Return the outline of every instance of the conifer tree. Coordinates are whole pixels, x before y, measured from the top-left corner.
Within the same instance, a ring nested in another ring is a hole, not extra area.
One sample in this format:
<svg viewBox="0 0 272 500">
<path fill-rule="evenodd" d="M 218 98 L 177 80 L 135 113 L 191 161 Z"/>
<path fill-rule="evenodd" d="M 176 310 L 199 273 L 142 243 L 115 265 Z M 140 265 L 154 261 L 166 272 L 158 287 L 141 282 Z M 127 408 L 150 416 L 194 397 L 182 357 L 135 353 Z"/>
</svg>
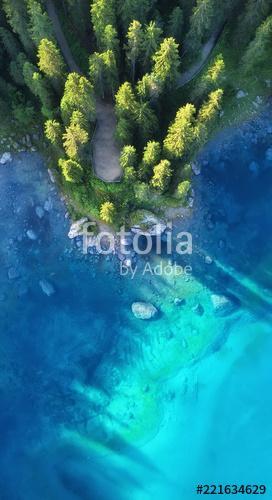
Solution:
<svg viewBox="0 0 272 500">
<path fill-rule="evenodd" d="M 91 15 L 92 23 L 94 31 L 96 37 L 97 45 L 99 50 L 103 50 L 106 48 L 104 44 L 105 31 L 106 27 L 110 25 L 111 27 L 116 29 L 117 22 L 116 21 L 115 4 L 114 0 L 94 0 L 91 6 Z"/>
<path fill-rule="evenodd" d="M 127 35 L 127 39 L 126 52 L 128 62 L 130 66 L 132 81 L 134 84 L 136 71 L 136 66 L 139 61 L 141 57 L 141 53 L 143 44 L 143 39 L 144 41 L 143 34 L 142 25 L 137 21 L 132 21 L 129 27 Z"/>
<path fill-rule="evenodd" d="M 82 166 L 76 161 L 69 159 L 67 160 L 63 159 L 59 159 L 58 163 L 65 181 L 71 183 L 80 184 L 82 181 L 84 171 L 83 170 Z"/>
<path fill-rule="evenodd" d="M 128 167 L 136 167 L 137 165 L 137 152 L 135 147 L 130 145 L 125 145 L 121 152 L 120 159 L 120 164 L 123 169 L 125 169 Z"/>
<path fill-rule="evenodd" d="M 168 23 L 167 26 L 167 34 L 169 37 L 173 37 L 179 44 L 182 42 L 183 29 L 184 21 L 183 13 L 182 9 L 178 6 L 177 5 L 172 11 L 169 17 Z"/>
<path fill-rule="evenodd" d="M 45 128 L 44 126 L 45 131 L 45 135 L 49 142 L 55 146 L 61 146 L 62 142 L 62 128 L 60 123 L 56 120 L 47 120 L 45 123 Z"/>
<path fill-rule="evenodd" d="M 66 129 L 63 135 L 63 145 L 66 153 L 69 158 L 73 160 L 78 160 L 80 157 L 82 151 L 82 147 L 87 143 L 89 139 L 88 133 L 78 122 L 76 118 L 72 115 L 71 123 Z"/>
<path fill-rule="evenodd" d="M 50 89 L 46 81 L 38 71 L 37 68 L 28 61 L 23 64 L 23 74 L 25 83 L 34 95 L 40 99 L 42 106 L 41 111 L 45 117 L 51 119 L 53 115 L 54 108 Z"/>
<path fill-rule="evenodd" d="M 0 27 L 0 39 L 2 44 L 10 59 L 16 59 L 20 51 L 20 46 L 13 33 L 7 29 L 2 27 Z"/>
<path fill-rule="evenodd" d="M 155 21 L 151 21 L 147 26 L 146 24 L 143 35 L 142 48 L 142 58 L 145 71 L 149 71 L 152 63 L 152 59 L 154 55 L 158 49 L 161 41 L 162 34 L 162 30 Z"/>
<path fill-rule="evenodd" d="M 159 81 L 163 89 L 168 88 L 175 86 L 179 72 L 180 62 L 179 52 L 178 49 L 178 45 L 173 38 L 165 38 L 161 44 L 160 47 L 153 57 L 154 64 L 152 72 L 156 80 Z"/>
<path fill-rule="evenodd" d="M 94 95 L 93 86 L 87 79 L 87 78 L 76 73 L 70 73 L 67 78 L 65 85 L 64 94 L 60 104 L 62 118 L 65 124 L 68 124 L 71 118 L 73 112 L 78 110 L 85 116 L 88 122 L 92 122 L 95 121 L 95 99 Z"/>
<path fill-rule="evenodd" d="M 126 33 L 130 24 L 134 20 L 138 20 L 141 24 L 145 24 L 148 20 L 149 15 L 155 3 L 155 0 L 119 0 L 119 8 L 120 10 L 124 33 Z"/>
<path fill-rule="evenodd" d="M 102 204 L 100 210 L 100 219 L 109 224 L 112 224 L 114 220 L 114 218 L 116 211 L 114 204 L 111 202 L 107 201 Z"/>
<path fill-rule="evenodd" d="M 191 104 L 187 104 L 180 108 L 177 113 L 174 122 L 170 126 L 166 137 L 164 141 L 164 152 L 167 158 L 174 159 L 181 159 L 186 152 L 189 148 L 193 141 L 195 137 L 195 117 L 196 111 L 195 107 Z"/>
<path fill-rule="evenodd" d="M 29 36 L 28 29 L 28 16 L 26 4 L 23 0 L 2 0 L 3 9 L 5 13 L 9 23 L 13 31 L 18 35 L 23 46 L 25 50 L 28 54 L 33 54 L 34 49 L 33 44 Z"/>
<path fill-rule="evenodd" d="M 146 180 L 151 177 L 155 165 L 159 164 L 159 163 L 161 159 L 161 146 L 159 142 L 153 141 L 149 141 L 144 148 L 143 157 L 140 167 L 140 177 L 144 180 Z"/>
<path fill-rule="evenodd" d="M 172 174 L 171 163 L 167 160 L 161 160 L 159 164 L 154 167 L 153 178 L 152 176 L 151 182 L 151 186 L 157 189 L 162 192 L 163 192 L 168 188 L 171 178 Z"/>
<path fill-rule="evenodd" d="M 272 16 L 269 16 L 259 27 L 256 31 L 255 37 L 249 45 L 242 60 L 243 68 L 246 73 L 250 73 L 252 71 L 267 64 L 270 64 L 271 56 L 272 27 Z"/>
<path fill-rule="evenodd" d="M 54 82 L 56 82 L 58 85 L 63 82 L 64 77 L 65 73 L 65 64 L 59 49 L 55 44 L 55 43 L 47 39 L 42 39 L 38 47 L 38 66 L 41 71 L 49 78 Z"/>
<path fill-rule="evenodd" d="M 34 44 L 38 47 L 42 39 L 46 39 L 50 40 L 54 43 L 54 33 L 52 24 L 46 11 L 42 9 L 40 2 L 36 0 L 27 0 L 27 6 L 29 18 L 29 32 Z"/>
</svg>

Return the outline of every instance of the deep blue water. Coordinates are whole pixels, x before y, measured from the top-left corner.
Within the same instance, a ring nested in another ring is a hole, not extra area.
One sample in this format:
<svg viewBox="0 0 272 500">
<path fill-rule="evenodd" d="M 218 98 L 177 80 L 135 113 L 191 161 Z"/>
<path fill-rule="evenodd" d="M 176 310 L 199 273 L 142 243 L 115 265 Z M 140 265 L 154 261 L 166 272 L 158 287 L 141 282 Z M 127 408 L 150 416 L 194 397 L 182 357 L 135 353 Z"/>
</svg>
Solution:
<svg viewBox="0 0 272 500">
<path fill-rule="evenodd" d="M 266 160 L 266 151 L 272 144 L 270 112 L 238 129 L 224 132 L 204 149 L 199 159 L 203 166 L 202 175 L 194 179 L 196 199 L 192 216 L 179 226 L 192 232 L 194 244 L 193 256 L 184 260 L 177 258 L 179 264 L 190 263 L 193 269 L 193 278 L 136 276 L 136 280 L 120 277 L 117 260 L 84 255 L 67 237 L 69 225 L 64 206 L 55 187 L 50 183 L 44 163 L 37 154 L 21 154 L 0 170 L 0 226 L 1 236 L 0 259 L 0 319 L 1 331 L 0 354 L 0 498 L 4 500 L 136 499 L 189 500 L 195 498 L 194 485 L 198 483 L 261 483 L 271 487 L 272 445 L 271 307 L 272 303 L 271 276 L 272 252 L 271 223 L 272 201 L 272 161 Z M 211 293 L 232 294 L 239 304 L 235 313 L 224 317 L 215 316 L 211 302 Z M 156 321 L 142 322 L 131 315 L 131 302 L 141 299 L 150 301 L 160 309 L 160 316 Z M 52 283 L 56 292 L 49 298 L 42 292 L 39 282 L 44 279 Z M 49 209 L 40 220 L 34 209 L 46 203 Z M 248 167 L 253 160 L 259 164 L 258 173 L 252 173 Z M 186 298 L 185 306 L 179 307 L 174 304 L 175 297 Z M 31 228 L 38 238 L 32 242 L 25 234 Z M 204 309 L 203 316 L 196 315 L 194 308 L 199 303 Z M 214 259 L 212 264 L 205 263 L 205 254 Z"/>
</svg>

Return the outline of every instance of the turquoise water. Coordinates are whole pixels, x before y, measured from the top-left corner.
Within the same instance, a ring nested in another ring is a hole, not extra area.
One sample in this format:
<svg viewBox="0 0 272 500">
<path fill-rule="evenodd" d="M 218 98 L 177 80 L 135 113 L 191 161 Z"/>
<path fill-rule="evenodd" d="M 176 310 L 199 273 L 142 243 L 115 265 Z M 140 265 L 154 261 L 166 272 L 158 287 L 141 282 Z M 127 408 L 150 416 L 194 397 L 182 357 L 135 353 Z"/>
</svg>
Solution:
<svg viewBox="0 0 272 500">
<path fill-rule="evenodd" d="M 270 114 L 266 114 L 236 130 L 226 131 L 201 152 L 202 175 L 194 180 L 196 200 L 192 216 L 174 228 L 191 230 L 194 243 L 194 255 L 185 259 L 174 255 L 170 261 L 193 266 L 192 278 L 142 275 L 143 261 L 135 280 L 120 276 L 117 260 L 90 255 L 84 257 L 75 243 L 68 240 L 69 222 L 65 215 L 65 208 L 55 187 L 49 181 L 45 166 L 39 155 L 21 154 L 0 170 L 1 258 L 0 274 L 1 324 L 0 362 L 0 429 L 1 433 L 0 464 L 0 498 L 4 500 L 105 499 L 133 499 L 190 500 L 196 498 L 195 485 L 199 483 L 261 483 L 271 487 L 272 446 L 271 341 L 271 253 L 272 161 L 266 160 L 266 152 L 272 143 Z M 131 315 L 131 303 L 136 300 L 148 300 L 158 307 L 160 314 L 156 321 L 142 322 Z M 212 293 L 229 294 L 235 298 L 237 306 L 233 314 L 220 317 L 213 310 L 211 298 Z M 53 285 L 55 292 L 50 298 L 42 292 L 39 282 L 45 279 Z M 35 212 L 38 206 L 48 208 L 40 219 Z M 251 172 L 248 167 L 253 160 L 258 163 L 258 172 Z M 25 235 L 30 228 L 38 237 L 33 241 Z M 174 305 L 177 297 L 186 300 L 183 306 Z M 197 314 L 195 308 L 200 303 L 204 311 L 203 315 Z M 213 259 L 212 265 L 204 262 L 207 255 Z M 152 265 L 159 261 L 151 257 Z"/>
</svg>

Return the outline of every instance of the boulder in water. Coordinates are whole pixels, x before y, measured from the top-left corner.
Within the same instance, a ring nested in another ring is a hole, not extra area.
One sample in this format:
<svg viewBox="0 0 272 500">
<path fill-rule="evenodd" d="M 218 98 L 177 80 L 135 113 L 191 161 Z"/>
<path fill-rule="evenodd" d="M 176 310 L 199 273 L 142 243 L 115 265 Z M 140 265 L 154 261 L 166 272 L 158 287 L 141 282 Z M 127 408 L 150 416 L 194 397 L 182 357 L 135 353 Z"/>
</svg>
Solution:
<svg viewBox="0 0 272 500">
<path fill-rule="evenodd" d="M 68 235 L 69 238 L 72 239 L 76 238 L 76 237 L 84 235 L 83 234 L 83 225 L 89 220 L 85 217 L 83 217 L 83 218 L 73 223 L 70 228 Z"/>
<path fill-rule="evenodd" d="M 27 236 L 29 239 L 35 241 L 33 240 L 37 240 L 37 236 L 35 232 L 31 229 L 26 232 Z"/>
<path fill-rule="evenodd" d="M 236 305 L 233 299 L 224 295 L 213 294 L 212 296 L 211 294 L 211 299 L 215 315 L 222 316 L 228 315 L 233 313 L 236 307 Z"/>
<path fill-rule="evenodd" d="M 134 315 L 137 319 L 148 320 L 154 318 L 158 313 L 158 311 L 156 307 L 150 303 L 140 302 L 136 302 L 132 304 L 132 311 Z"/>
<path fill-rule="evenodd" d="M 41 220 L 44 216 L 44 212 L 45 213 L 43 208 L 39 206 L 38 205 L 35 209 L 36 214 Z"/>
<path fill-rule="evenodd" d="M 11 162 L 12 161 L 12 157 L 11 153 L 7 152 L 5 152 L 0 159 L 0 164 L 3 165 L 4 165 Z"/>
<path fill-rule="evenodd" d="M 266 160 L 271 161 L 272 161 L 272 147 L 271 147 L 267 149 L 265 154 L 266 158 Z"/>
<path fill-rule="evenodd" d="M 10 280 L 14 280 L 19 278 L 20 277 L 20 273 L 18 269 L 15 267 L 11 267 L 10 269 L 9 267 L 8 273 L 8 277 Z"/>
<path fill-rule="evenodd" d="M 41 288 L 44 293 L 45 294 L 49 297 L 55 293 L 55 290 L 52 284 L 46 280 L 41 280 L 39 283 L 39 284 Z"/>
</svg>

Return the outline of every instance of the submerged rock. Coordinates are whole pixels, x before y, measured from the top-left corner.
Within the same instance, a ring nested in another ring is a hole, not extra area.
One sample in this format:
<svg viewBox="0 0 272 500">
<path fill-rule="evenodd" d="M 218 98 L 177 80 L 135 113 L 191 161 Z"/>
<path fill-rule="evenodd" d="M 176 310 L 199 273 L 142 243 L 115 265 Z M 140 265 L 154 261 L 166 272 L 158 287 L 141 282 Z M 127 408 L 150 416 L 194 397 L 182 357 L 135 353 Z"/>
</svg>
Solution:
<svg viewBox="0 0 272 500">
<path fill-rule="evenodd" d="M 247 96 L 247 93 L 245 91 L 241 90 L 239 90 L 236 95 L 236 98 L 239 99 L 243 98 Z"/>
<path fill-rule="evenodd" d="M 45 294 L 49 297 L 55 293 L 55 290 L 52 284 L 46 280 L 41 280 L 39 283 L 39 284 L 41 288 L 44 293 Z"/>
<path fill-rule="evenodd" d="M 4 165 L 12 161 L 12 157 L 11 153 L 7 152 L 5 152 L 0 159 L 0 164 L 3 165 Z"/>
<path fill-rule="evenodd" d="M 211 299 L 214 311 L 214 313 L 220 316 L 223 316 L 228 315 L 233 313 L 236 307 L 236 305 L 233 300 L 229 297 L 222 295 L 213 294 L 212 296 L 211 294 Z"/>
<path fill-rule="evenodd" d="M 265 154 L 266 158 L 266 160 L 271 161 L 272 161 L 272 147 L 271 147 L 267 149 Z"/>
<path fill-rule="evenodd" d="M 200 304 L 198 304 L 192 308 L 192 311 L 196 314 L 200 316 L 203 316 L 204 312 L 205 312 L 203 306 Z"/>
<path fill-rule="evenodd" d="M 14 280 L 19 278 L 20 277 L 20 273 L 18 269 L 14 267 L 11 267 L 8 271 L 8 277 L 10 280 Z"/>
<path fill-rule="evenodd" d="M 38 205 L 35 209 L 36 214 L 41 220 L 44 216 L 44 212 L 45 213 L 43 208 L 39 206 Z"/>
<path fill-rule="evenodd" d="M 257 162 L 253 161 L 249 164 L 249 170 L 252 174 L 256 176 L 257 175 L 258 175 L 260 168 L 259 164 Z"/>
<path fill-rule="evenodd" d="M 76 237 L 84 235 L 83 234 L 83 225 L 89 220 L 85 217 L 83 217 L 83 218 L 73 223 L 70 228 L 68 235 L 69 238 L 72 239 L 76 238 Z"/>
<path fill-rule="evenodd" d="M 191 166 L 192 166 L 192 170 L 193 172 L 196 176 L 200 175 L 201 171 L 201 167 L 200 164 L 194 162 Z"/>
<path fill-rule="evenodd" d="M 158 311 L 156 307 L 150 303 L 140 302 L 136 302 L 132 304 L 132 311 L 134 315 L 137 319 L 148 320 L 154 318 L 158 313 Z"/>
<path fill-rule="evenodd" d="M 37 240 L 37 236 L 35 232 L 34 231 L 30 229 L 31 230 L 29 230 L 26 232 L 27 236 L 29 239 L 35 241 L 33 240 Z"/>
</svg>

